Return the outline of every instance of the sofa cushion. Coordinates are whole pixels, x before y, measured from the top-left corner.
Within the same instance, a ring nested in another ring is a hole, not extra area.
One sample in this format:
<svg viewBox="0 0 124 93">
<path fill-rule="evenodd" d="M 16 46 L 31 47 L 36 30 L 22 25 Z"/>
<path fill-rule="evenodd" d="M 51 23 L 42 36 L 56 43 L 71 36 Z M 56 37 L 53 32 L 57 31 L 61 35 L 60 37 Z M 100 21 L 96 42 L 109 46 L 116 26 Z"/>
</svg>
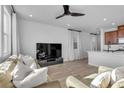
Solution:
<svg viewBox="0 0 124 93">
<path fill-rule="evenodd" d="M 7 71 L 11 73 L 15 67 L 17 65 L 12 61 L 6 61 L 0 64 L 0 70 L 2 70 Z"/>
<path fill-rule="evenodd" d="M 17 55 L 13 55 L 11 56 L 6 60 L 8 61 L 12 61 L 16 64 L 17 64 L 18 58 L 18 56 Z"/>
<path fill-rule="evenodd" d="M 12 74 L 13 76 L 13 80 L 22 80 L 29 74 L 33 71 L 31 68 L 24 64 L 22 64 L 24 63 L 19 61 L 14 69 Z"/>
<path fill-rule="evenodd" d="M 0 71 L 3 71 L 8 74 L 10 82 L 12 80 L 12 76 L 11 73 L 15 67 L 17 65 L 12 61 L 6 61 L 0 64 Z M 1 73 L 1 75 L 2 75 L 2 74 Z"/>
<path fill-rule="evenodd" d="M 91 83 L 90 87 L 95 88 L 107 88 L 109 86 L 110 80 L 111 72 L 107 71 L 109 72 L 104 72 L 98 75 Z"/>
<path fill-rule="evenodd" d="M 7 88 L 8 86 L 8 88 L 13 86 L 11 81 L 12 77 L 11 77 L 10 73 L 9 73 L 6 71 L 4 71 L 0 70 L 0 87 Z"/>
<path fill-rule="evenodd" d="M 111 84 L 113 84 L 117 81 L 123 78 L 124 78 L 124 66 L 120 67 L 118 67 L 113 70 L 111 74 Z"/>
</svg>

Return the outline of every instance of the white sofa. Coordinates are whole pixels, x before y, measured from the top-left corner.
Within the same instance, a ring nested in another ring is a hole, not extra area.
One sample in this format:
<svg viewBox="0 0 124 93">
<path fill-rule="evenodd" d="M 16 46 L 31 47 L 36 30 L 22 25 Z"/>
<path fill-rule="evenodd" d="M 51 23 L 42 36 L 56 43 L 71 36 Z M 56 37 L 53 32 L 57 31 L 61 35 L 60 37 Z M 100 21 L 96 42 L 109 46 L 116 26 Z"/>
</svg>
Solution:
<svg viewBox="0 0 124 93">
<path fill-rule="evenodd" d="M 75 77 L 73 76 L 69 76 L 68 78 L 67 76 L 66 82 L 66 86 L 69 88 L 90 88 L 90 85 L 89 87 L 90 84 L 85 84 L 86 82 L 85 83 L 81 81 Z M 108 71 L 112 71 L 114 69 L 107 67 L 103 66 L 99 66 L 98 69 L 98 73 L 94 73 L 83 77 L 82 78 L 84 81 L 87 80 L 85 81 L 90 80 L 91 81 L 95 78 L 96 78 L 97 75 L 104 72 Z M 89 83 L 89 82 L 88 81 L 88 83 Z M 91 82 L 90 81 L 90 83 L 91 83 Z"/>
<path fill-rule="evenodd" d="M 18 59 L 19 61 L 19 57 L 15 55 L 11 56 L 7 59 L 7 60 L 0 64 L 0 87 L 3 88 L 1 87 L 6 88 L 21 87 L 35 87 L 44 83 L 47 82 L 48 78 L 47 71 L 48 73 L 48 69 L 47 67 L 43 68 L 40 67 L 34 59 L 33 59 L 32 63 L 28 63 L 24 64 L 26 65 L 32 69 L 31 72 L 22 79 L 18 80 L 14 79 L 14 73 L 13 73 L 16 67 L 19 62 Z M 21 71 L 23 68 L 20 70 Z M 18 77 L 20 77 L 19 75 Z"/>
<path fill-rule="evenodd" d="M 14 83 L 15 87 L 22 88 L 28 88 L 35 87 L 39 85 L 47 82 L 47 77 L 48 67 L 40 68 L 38 68 L 36 63 L 35 59 L 30 56 L 28 56 L 20 55 L 18 60 L 17 64 L 12 73 L 13 79 L 13 85 Z"/>
<path fill-rule="evenodd" d="M 109 67 L 103 66 L 99 66 L 98 69 L 98 73 L 94 73 L 86 76 L 81 77 L 81 78 L 80 80 L 77 76 L 77 78 L 73 76 L 69 76 L 66 80 L 66 84 L 68 88 L 124 88 L 124 66 L 119 67 L 115 68 L 114 69 Z"/>
</svg>

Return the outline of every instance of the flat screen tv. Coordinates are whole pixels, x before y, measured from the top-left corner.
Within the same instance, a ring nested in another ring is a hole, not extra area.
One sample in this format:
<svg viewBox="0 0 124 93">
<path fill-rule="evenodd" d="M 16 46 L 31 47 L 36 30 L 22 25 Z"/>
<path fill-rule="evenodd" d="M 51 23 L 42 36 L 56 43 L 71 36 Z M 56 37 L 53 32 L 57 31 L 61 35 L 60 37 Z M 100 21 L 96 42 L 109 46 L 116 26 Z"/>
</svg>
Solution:
<svg viewBox="0 0 124 93">
<path fill-rule="evenodd" d="M 49 43 L 37 43 L 36 46 L 36 52 L 37 50 L 36 58 L 39 60 L 44 60 L 47 59 L 45 60 L 49 59 L 53 59 L 61 57 L 62 53 L 62 45 L 61 44 Z"/>
</svg>

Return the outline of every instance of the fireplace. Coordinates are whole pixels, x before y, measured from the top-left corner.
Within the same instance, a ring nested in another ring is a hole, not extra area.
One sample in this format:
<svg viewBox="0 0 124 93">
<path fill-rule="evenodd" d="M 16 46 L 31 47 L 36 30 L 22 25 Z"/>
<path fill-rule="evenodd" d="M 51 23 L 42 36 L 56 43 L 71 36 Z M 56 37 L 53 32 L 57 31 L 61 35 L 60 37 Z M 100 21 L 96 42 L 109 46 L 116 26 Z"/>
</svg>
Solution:
<svg viewBox="0 0 124 93">
<path fill-rule="evenodd" d="M 62 54 L 62 44 L 56 43 L 57 44 L 53 43 L 37 43 L 36 45 L 36 49 L 37 53 L 36 51 L 36 57 L 40 64 L 42 64 L 44 66 L 53 65 L 54 64 L 63 63 Z"/>
</svg>

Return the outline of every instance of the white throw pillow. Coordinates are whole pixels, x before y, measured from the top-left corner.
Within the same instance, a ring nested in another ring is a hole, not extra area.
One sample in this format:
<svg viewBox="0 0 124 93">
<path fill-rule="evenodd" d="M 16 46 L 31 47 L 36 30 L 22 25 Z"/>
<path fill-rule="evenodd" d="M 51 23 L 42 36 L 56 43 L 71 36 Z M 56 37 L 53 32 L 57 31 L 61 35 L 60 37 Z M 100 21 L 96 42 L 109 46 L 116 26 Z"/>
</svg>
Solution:
<svg viewBox="0 0 124 93">
<path fill-rule="evenodd" d="M 49 68 L 45 67 L 40 69 L 34 69 L 27 77 L 26 76 L 24 80 L 20 81 L 13 81 L 14 85 L 19 88 L 28 88 L 35 87 L 46 82 L 47 82 L 47 75 L 48 69 Z"/>
<path fill-rule="evenodd" d="M 37 67 L 36 63 L 32 63 L 30 67 L 32 69 L 37 69 Z"/>
<path fill-rule="evenodd" d="M 124 66 L 122 67 L 118 67 L 113 70 L 111 74 L 111 84 L 113 84 L 117 81 L 123 78 L 124 78 Z"/>
<path fill-rule="evenodd" d="M 110 80 L 111 72 L 107 71 L 109 72 L 105 72 L 98 75 L 91 83 L 90 87 L 93 88 L 107 88 L 110 82 Z"/>
<path fill-rule="evenodd" d="M 25 56 L 21 55 L 20 59 L 22 59 L 24 63 L 25 64 L 31 68 L 33 69 L 37 69 L 37 65 L 34 59 L 35 58 L 33 58 L 30 56 Z"/>
<path fill-rule="evenodd" d="M 117 81 L 117 82 L 113 84 L 111 88 L 124 88 L 124 78 Z"/>
<path fill-rule="evenodd" d="M 29 74 L 34 70 L 29 67 L 25 65 L 21 62 L 19 61 L 14 69 L 12 73 L 13 79 L 14 80 L 22 80 Z"/>
</svg>

